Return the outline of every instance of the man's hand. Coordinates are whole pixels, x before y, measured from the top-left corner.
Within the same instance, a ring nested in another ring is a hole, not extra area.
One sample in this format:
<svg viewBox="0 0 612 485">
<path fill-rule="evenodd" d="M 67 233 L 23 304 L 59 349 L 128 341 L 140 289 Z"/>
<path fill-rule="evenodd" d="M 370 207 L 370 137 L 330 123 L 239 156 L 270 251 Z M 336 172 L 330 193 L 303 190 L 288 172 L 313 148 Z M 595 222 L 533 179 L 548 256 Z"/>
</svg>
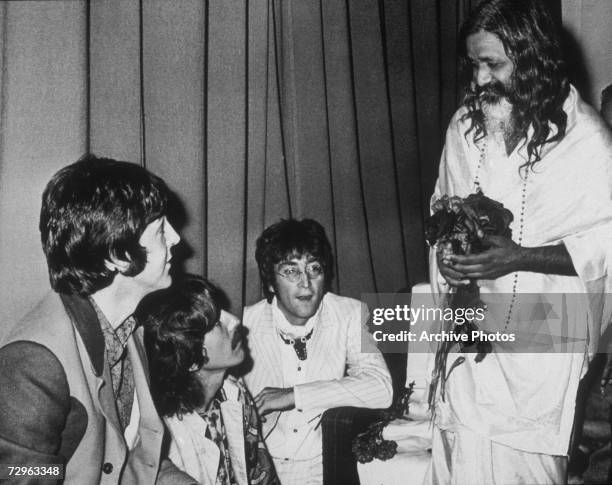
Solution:
<svg viewBox="0 0 612 485">
<path fill-rule="evenodd" d="M 293 409 L 295 406 L 294 388 L 283 388 L 265 387 L 255 398 L 255 403 L 260 415 L 262 416 L 274 411 L 283 411 Z"/>
<path fill-rule="evenodd" d="M 517 271 L 526 271 L 539 273 L 572 276 L 576 276 L 576 271 L 570 256 L 564 244 L 535 247 L 524 247 L 520 246 L 510 239 L 502 236 L 486 235 L 481 239 L 487 249 L 479 254 L 465 255 L 449 255 L 445 270 L 450 273 L 451 278 L 462 283 L 471 279 L 495 279 Z M 450 282 L 446 275 L 440 270 L 444 277 Z M 460 274 L 461 278 L 452 277 Z"/>
<path fill-rule="evenodd" d="M 447 256 L 443 256 L 442 251 L 438 251 L 437 256 L 438 268 L 441 274 L 448 284 L 455 287 L 468 285 L 469 281 L 463 274 L 455 270 L 451 265 L 450 261 Z"/>
<path fill-rule="evenodd" d="M 458 275 L 460 278 L 454 277 L 453 279 L 465 285 L 464 281 L 471 279 L 495 279 L 522 269 L 524 261 L 524 252 L 525 248 L 523 248 L 510 239 L 505 237 L 491 235 L 482 237 L 483 244 L 489 248 L 479 254 L 463 255 L 452 255 L 448 256 L 448 264 L 445 270 L 452 276 Z M 441 270 L 442 275 L 452 284 L 447 277 Z"/>
</svg>

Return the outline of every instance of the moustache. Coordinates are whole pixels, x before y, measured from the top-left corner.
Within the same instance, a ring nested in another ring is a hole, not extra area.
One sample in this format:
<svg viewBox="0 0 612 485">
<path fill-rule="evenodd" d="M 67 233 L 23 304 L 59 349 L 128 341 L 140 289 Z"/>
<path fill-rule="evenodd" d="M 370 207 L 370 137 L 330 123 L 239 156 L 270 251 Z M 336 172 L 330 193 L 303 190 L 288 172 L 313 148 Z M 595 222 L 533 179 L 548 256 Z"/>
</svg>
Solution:
<svg viewBox="0 0 612 485">
<path fill-rule="evenodd" d="M 232 339 L 231 343 L 231 347 L 233 351 L 238 345 L 242 345 L 246 339 L 246 336 L 248 332 L 246 328 L 241 324 L 235 329 Z"/>
<path fill-rule="evenodd" d="M 513 94 L 511 89 L 508 88 L 498 81 L 493 81 L 483 86 L 474 86 L 471 90 L 473 95 L 477 97 L 482 103 L 493 104 L 499 103 L 501 99 L 505 98 L 512 103 Z"/>
</svg>

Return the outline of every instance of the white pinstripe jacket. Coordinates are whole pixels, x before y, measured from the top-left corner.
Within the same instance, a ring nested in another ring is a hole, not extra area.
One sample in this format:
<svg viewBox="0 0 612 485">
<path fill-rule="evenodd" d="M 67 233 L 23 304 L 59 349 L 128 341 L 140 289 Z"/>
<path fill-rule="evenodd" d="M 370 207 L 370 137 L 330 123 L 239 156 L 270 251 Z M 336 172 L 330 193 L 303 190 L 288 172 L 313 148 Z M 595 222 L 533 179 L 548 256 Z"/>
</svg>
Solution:
<svg viewBox="0 0 612 485">
<path fill-rule="evenodd" d="M 305 383 L 294 386 L 296 409 L 284 413 L 301 413 L 308 416 L 319 414 L 332 407 L 353 406 L 372 408 L 385 408 L 390 405 L 392 398 L 391 378 L 385 362 L 365 324 L 369 315 L 367 307 L 360 301 L 327 292 L 321 302 L 322 310 L 316 314 L 313 334 L 307 345 L 308 355 Z M 282 356 L 278 349 L 279 336 L 274 321 L 273 304 L 263 300 L 244 309 L 243 322 L 249 329 L 249 345 L 255 366 L 244 379 L 254 397 L 265 387 L 287 387 L 283 381 L 283 365 Z M 279 413 L 271 413 L 263 425 L 264 437 L 268 435 L 278 420 Z M 312 453 L 305 450 L 306 456 L 295 456 L 296 460 L 313 458 Z M 312 427 L 316 428 L 317 422 L 312 422 Z M 316 433 L 320 433 L 320 429 L 312 429 Z M 283 430 L 275 429 L 275 433 Z"/>
</svg>

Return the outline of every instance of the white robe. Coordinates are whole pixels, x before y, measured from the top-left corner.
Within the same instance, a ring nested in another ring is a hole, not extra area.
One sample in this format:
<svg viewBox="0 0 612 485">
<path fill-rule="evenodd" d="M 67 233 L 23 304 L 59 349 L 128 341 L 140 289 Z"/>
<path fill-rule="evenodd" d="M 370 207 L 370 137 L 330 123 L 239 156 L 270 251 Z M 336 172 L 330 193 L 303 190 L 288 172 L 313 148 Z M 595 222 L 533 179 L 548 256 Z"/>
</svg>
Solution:
<svg viewBox="0 0 612 485">
<path fill-rule="evenodd" d="M 596 113 L 581 100 L 573 86 L 564 106 L 568 119 L 566 134 L 560 142 L 546 145 L 541 159 L 527 178 L 522 246 L 533 247 L 565 243 L 578 276 L 574 277 L 524 272 L 518 274 L 517 292 L 519 296 L 506 331 L 529 331 L 531 305 L 521 302 L 521 294 L 535 294 L 551 304 L 558 317 L 547 321 L 553 334 L 573 337 L 563 353 L 513 353 L 494 352 L 478 363 L 468 354 L 465 363 L 453 369 L 446 384 L 446 400 L 436 402 L 436 424 L 440 429 L 453 432 L 464 429 L 485 439 L 517 450 L 550 455 L 566 455 L 572 428 L 576 393 L 579 380 L 585 368 L 587 351 L 596 351 L 600 334 L 611 319 L 609 292 L 612 285 L 612 275 L 608 269 L 612 260 L 612 140 L 608 129 Z M 514 213 L 513 236 L 515 242 L 519 235 L 524 181 L 517 168 L 526 161 L 526 148 L 521 143 L 509 157 L 502 144 L 488 137 L 485 160 L 479 170 L 480 146 L 473 143 L 471 133 L 464 137 L 468 122 L 460 122 L 464 108 L 456 113 L 448 129 L 434 199 L 446 194 L 464 197 L 474 192 L 476 172 L 485 195 L 500 202 Z M 488 293 L 512 295 L 514 273 L 491 281 L 479 280 L 482 300 L 486 302 Z M 508 306 L 492 305 L 482 328 L 495 331 L 503 329 Z M 434 295 L 449 291 L 437 268 L 435 253 L 430 254 L 430 278 Z M 455 361 L 456 354 L 449 354 L 448 367 Z M 565 305 L 561 295 L 570 295 Z"/>
</svg>

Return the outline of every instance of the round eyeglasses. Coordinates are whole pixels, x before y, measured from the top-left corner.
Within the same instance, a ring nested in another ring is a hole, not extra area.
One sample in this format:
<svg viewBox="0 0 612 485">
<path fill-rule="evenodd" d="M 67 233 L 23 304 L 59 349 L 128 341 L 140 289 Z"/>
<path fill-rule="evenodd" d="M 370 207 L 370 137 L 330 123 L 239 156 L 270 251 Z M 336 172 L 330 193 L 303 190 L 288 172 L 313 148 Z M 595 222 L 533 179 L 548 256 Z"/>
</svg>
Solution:
<svg viewBox="0 0 612 485">
<path fill-rule="evenodd" d="M 314 262 L 306 265 L 304 272 L 296 266 L 291 265 L 283 266 L 279 269 L 276 273 L 287 280 L 292 283 L 297 283 L 301 278 L 302 274 L 306 274 L 309 279 L 316 279 L 323 275 L 324 271 L 320 263 Z"/>
</svg>

